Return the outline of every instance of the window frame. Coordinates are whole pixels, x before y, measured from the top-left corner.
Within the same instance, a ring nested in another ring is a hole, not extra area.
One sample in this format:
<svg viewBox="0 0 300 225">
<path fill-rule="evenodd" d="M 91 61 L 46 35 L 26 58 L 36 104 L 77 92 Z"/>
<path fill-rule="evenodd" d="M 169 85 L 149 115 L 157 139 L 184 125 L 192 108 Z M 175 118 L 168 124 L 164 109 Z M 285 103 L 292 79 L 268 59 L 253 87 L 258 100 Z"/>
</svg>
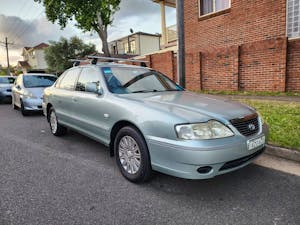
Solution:
<svg viewBox="0 0 300 225">
<path fill-rule="evenodd" d="M 96 69 L 92 67 L 82 67 L 80 72 L 78 76 L 75 84 L 74 91 L 84 93 L 90 94 L 94 94 L 96 93 L 86 91 L 85 89 L 85 91 L 79 90 L 77 88 L 78 82 L 82 74 L 84 74 L 84 70 L 89 70 L 87 69 L 94 70 L 98 75 L 99 88 L 102 88 L 103 86 L 101 80 L 101 76 L 102 74 Z"/>
<path fill-rule="evenodd" d="M 297 33 L 293 31 L 294 27 L 294 25 L 293 25 L 295 21 L 294 18 L 295 17 L 293 14 L 292 21 L 292 29 L 291 27 L 292 31 L 291 34 L 292 36 L 289 37 L 289 31 L 288 33 L 289 23 L 289 14 L 288 16 L 289 12 L 289 1 L 291 0 L 287 0 L 286 3 L 286 25 L 285 23 L 286 27 L 286 37 L 290 40 L 296 39 L 300 39 L 300 25 L 299 25 L 298 26 L 298 35 L 293 37 L 293 33 Z M 299 23 L 300 24 L 300 1 L 299 4 L 299 12 L 297 16 L 299 17 L 298 21 L 298 25 Z M 294 11 L 293 9 L 293 13 L 294 15 Z"/>
<path fill-rule="evenodd" d="M 55 87 L 62 90 L 75 91 L 75 87 L 76 87 L 79 76 L 82 70 L 82 68 L 72 68 L 64 72 L 61 76 L 64 76 L 58 81 L 59 82 L 55 84 Z M 62 82 L 70 72 L 72 72 L 75 71 L 77 72 L 76 76 L 77 76 L 74 83 L 73 87 L 70 89 L 66 88 L 62 88 L 61 85 Z"/>
<path fill-rule="evenodd" d="M 201 15 L 201 6 L 202 8 L 201 0 L 198 0 L 198 17 L 200 18 L 204 18 L 216 15 L 216 16 L 220 14 L 226 13 L 227 11 L 231 9 L 231 0 L 227 0 L 229 1 L 229 5 L 228 8 L 223 9 L 221 10 L 215 11 L 216 5 L 216 1 L 218 0 L 212 0 L 213 2 L 213 12 Z"/>
</svg>

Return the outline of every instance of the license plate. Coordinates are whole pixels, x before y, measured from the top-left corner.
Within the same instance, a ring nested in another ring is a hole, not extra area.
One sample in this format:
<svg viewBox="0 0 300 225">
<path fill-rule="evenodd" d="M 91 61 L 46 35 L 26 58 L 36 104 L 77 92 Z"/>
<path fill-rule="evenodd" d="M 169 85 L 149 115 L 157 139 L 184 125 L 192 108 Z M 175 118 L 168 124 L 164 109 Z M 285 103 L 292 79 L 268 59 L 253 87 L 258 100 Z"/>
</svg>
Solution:
<svg viewBox="0 0 300 225">
<path fill-rule="evenodd" d="M 247 146 L 248 150 L 251 150 L 256 148 L 260 146 L 263 146 L 265 143 L 265 136 L 260 137 L 255 139 L 249 140 L 247 142 Z"/>
</svg>

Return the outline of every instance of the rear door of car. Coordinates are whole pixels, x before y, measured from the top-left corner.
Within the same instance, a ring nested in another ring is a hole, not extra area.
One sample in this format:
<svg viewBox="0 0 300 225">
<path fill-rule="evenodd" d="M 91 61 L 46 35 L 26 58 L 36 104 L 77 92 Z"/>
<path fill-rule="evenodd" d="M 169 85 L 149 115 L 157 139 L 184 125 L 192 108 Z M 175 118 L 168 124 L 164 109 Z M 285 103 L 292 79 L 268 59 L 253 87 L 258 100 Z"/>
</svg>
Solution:
<svg viewBox="0 0 300 225">
<path fill-rule="evenodd" d="M 53 90 L 51 98 L 51 104 L 53 105 L 57 115 L 59 121 L 67 125 L 71 125 L 75 123 L 74 119 L 73 106 L 74 101 L 73 97 L 75 89 L 75 85 L 77 81 L 81 68 L 73 68 L 69 70 L 65 72 L 66 73 L 61 76 L 63 76 L 56 84 L 54 89 Z"/>
</svg>

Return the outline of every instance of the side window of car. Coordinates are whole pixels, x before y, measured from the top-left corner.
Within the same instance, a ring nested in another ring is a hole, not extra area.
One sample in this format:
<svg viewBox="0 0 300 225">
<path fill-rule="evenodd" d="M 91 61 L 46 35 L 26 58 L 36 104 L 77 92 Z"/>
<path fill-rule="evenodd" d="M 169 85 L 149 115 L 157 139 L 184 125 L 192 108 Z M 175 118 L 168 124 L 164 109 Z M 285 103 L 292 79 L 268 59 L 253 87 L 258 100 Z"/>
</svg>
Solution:
<svg viewBox="0 0 300 225">
<path fill-rule="evenodd" d="M 77 80 L 79 72 L 80 72 L 80 69 L 76 68 L 77 69 L 72 69 L 67 72 L 62 79 L 59 84 L 59 88 L 64 89 L 70 90 L 74 90 L 75 84 Z"/>
<path fill-rule="evenodd" d="M 81 73 L 78 80 L 76 87 L 76 90 L 79 91 L 86 91 L 86 87 L 87 83 L 94 83 L 98 85 L 100 84 L 100 79 L 99 72 L 93 68 L 84 68 Z"/>
</svg>

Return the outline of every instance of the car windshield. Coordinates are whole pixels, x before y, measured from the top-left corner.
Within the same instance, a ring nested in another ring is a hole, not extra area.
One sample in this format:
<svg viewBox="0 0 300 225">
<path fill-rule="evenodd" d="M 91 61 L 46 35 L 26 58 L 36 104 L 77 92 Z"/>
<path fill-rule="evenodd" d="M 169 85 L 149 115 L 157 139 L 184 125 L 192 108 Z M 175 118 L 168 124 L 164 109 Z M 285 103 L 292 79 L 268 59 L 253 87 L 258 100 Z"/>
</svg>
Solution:
<svg viewBox="0 0 300 225">
<path fill-rule="evenodd" d="M 144 68 L 136 68 L 114 67 L 103 67 L 102 71 L 109 89 L 113 93 L 121 94 L 140 93 L 153 92 L 172 91 L 183 91 L 184 89 L 165 76 L 158 72 Z"/>
<path fill-rule="evenodd" d="M 14 83 L 14 80 L 16 80 L 12 77 L 0 77 L 0 83 L 5 84 L 10 84 Z"/>
<path fill-rule="evenodd" d="M 56 80 L 56 77 L 52 76 L 38 75 L 24 75 L 23 77 L 24 87 L 28 88 L 39 87 L 48 87 L 52 85 Z"/>
</svg>

